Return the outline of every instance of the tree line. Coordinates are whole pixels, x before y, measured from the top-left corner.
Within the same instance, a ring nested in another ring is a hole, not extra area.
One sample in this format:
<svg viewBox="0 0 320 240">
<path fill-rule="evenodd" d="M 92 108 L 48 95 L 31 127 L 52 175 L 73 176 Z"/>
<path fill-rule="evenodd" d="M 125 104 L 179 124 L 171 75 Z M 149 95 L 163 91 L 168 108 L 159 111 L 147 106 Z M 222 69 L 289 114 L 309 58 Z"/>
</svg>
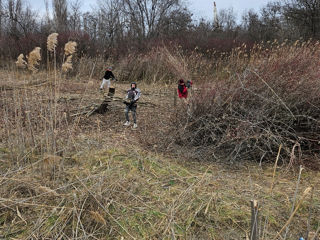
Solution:
<svg viewBox="0 0 320 240">
<path fill-rule="evenodd" d="M 60 41 L 76 40 L 79 44 L 79 54 L 90 55 L 103 54 L 106 58 L 112 55 L 119 55 L 134 51 L 140 52 L 146 49 L 163 44 L 175 43 L 187 49 L 197 48 L 203 51 L 214 48 L 222 51 L 229 50 L 235 43 L 269 41 L 276 39 L 280 41 L 287 39 L 293 41 L 300 38 L 307 39 L 320 39 L 320 0 L 296 0 L 274 1 L 269 3 L 258 11 L 252 10 L 243 13 L 241 20 L 237 21 L 235 9 L 220 9 L 215 23 L 202 19 L 195 20 L 191 11 L 182 0 L 98 0 L 96 6 L 89 11 L 83 11 L 81 0 L 59 0 L 45 1 L 46 9 L 45 13 L 39 13 L 32 9 L 25 0 L 0 0 L 0 53 L 2 57 L 16 57 L 20 52 L 29 51 L 36 45 L 45 47 L 45 39 L 51 32 L 58 32 Z M 48 9 L 51 3 L 52 11 Z"/>
</svg>

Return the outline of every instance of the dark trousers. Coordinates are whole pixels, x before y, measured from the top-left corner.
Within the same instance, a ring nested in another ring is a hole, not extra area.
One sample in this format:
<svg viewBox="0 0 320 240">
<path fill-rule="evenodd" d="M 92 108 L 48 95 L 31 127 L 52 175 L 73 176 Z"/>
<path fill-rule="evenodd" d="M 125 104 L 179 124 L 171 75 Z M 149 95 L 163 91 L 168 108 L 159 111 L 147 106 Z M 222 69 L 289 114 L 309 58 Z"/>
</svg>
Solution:
<svg viewBox="0 0 320 240">
<path fill-rule="evenodd" d="M 136 111 L 137 107 L 136 105 L 134 106 L 126 106 L 125 112 L 126 120 L 129 121 L 130 121 L 129 118 L 129 111 L 133 112 L 132 113 L 132 117 L 135 124 L 136 122 Z"/>
</svg>

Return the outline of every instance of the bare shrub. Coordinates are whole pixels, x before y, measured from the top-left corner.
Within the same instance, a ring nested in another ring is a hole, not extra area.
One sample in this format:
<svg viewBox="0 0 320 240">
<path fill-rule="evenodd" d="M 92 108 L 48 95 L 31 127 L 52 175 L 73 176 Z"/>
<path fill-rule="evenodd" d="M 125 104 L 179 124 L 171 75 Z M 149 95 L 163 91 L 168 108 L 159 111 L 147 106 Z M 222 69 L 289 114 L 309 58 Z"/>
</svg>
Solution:
<svg viewBox="0 0 320 240">
<path fill-rule="evenodd" d="M 256 47 L 247 65 L 237 63 L 237 58 L 232 57 L 229 66 L 242 65 L 244 70 L 240 72 L 235 72 L 227 66 L 225 70 L 229 72 L 229 78 L 208 83 L 195 92 L 190 100 L 190 106 L 177 109 L 178 113 L 173 120 L 175 131 L 170 130 L 169 137 L 174 136 L 175 145 L 189 148 L 188 153 L 199 159 L 226 158 L 230 160 L 253 159 L 258 161 L 271 156 L 275 156 L 280 144 L 283 144 L 286 156 L 290 156 L 292 147 L 299 142 L 303 153 L 314 153 L 319 151 L 320 128 L 319 123 L 320 107 L 319 80 L 320 72 L 318 67 L 320 63 L 318 56 L 320 52 L 319 43 L 307 42 L 290 46 L 274 44 L 273 48 L 261 50 L 265 47 Z"/>
<path fill-rule="evenodd" d="M 119 60 L 118 67 L 120 74 L 120 80 L 126 81 L 131 80 L 142 81 L 148 83 L 154 83 L 158 82 L 167 83 L 172 83 L 181 78 L 188 79 L 192 78 L 205 80 L 209 76 L 214 73 L 215 64 L 212 59 L 206 58 L 203 54 L 196 51 L 190 52 L 185 52 L 178 46 L 170 48 L 162 47 L 155 48 L 144 54 L 131 54 Z"/>
</svg>

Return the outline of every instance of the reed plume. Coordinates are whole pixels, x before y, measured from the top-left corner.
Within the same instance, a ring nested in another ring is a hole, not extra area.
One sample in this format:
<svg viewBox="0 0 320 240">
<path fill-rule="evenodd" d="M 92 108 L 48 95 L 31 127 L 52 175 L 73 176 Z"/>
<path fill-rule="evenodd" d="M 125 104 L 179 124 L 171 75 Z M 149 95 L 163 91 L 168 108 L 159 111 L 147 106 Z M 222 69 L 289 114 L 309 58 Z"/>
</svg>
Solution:
<svg viewBox="0 0 320 240">
<path fill-rule="evenodd" d="M 73 41 L 69 41 L 69 42 L 65 44 L 65 49 L 64 47 L 65 54 L 66 56 L 71 55 L 76 52 L 76 49 L 77 43 Z"/>
<path fill-rule="evenodd" d="M 17 67 L 20 68 L 26 68 L 27 64 L 27 63 L 24 59 L 24 55 L 22 54 L 20 54 L 17 59 L 16 64 Z"/>
<path fill-rule="evenodd" d="M 72 55 L 71 55 L 69 56 L 68 56 L 66 60 L 63 64 L 62 67 L 62 71 L 64 72 L 68 72 L 69 69 L 70 71 L 73 67 L 72 66 Z"/>
<path fill-rule="evenodd" d="M 76 50 L 77 43 L 73 41 L 69 41 L 69 42 L 65 44 L 64 52 L 67 57 L 66 61 L 64 62 L 62 66 L 62 70 L 63 72 L 67 72 L 73 68 L 72 63 L 72 57 Z"/>
<path fill-rule="evenodd" d="M 48 51 L 53 52 L 57 45 L 57 38 L 59 34 L 57 33 L 53 33 L 49 35 L 47 39 L 47 47 Z"/>
<path fill-rule="evenodd" d="M 41 59 L 41 54 L 40 52 L 41 48 L 39 47 L 35 47 L 37 48 L 33 48 L 35 49 L 31 51 L 27 57 L 28 63 L 28 69 L 34 73 L 38 71 L 37 66 L 38 64 L 39 66 L 39 62 Z"/>
</svg>

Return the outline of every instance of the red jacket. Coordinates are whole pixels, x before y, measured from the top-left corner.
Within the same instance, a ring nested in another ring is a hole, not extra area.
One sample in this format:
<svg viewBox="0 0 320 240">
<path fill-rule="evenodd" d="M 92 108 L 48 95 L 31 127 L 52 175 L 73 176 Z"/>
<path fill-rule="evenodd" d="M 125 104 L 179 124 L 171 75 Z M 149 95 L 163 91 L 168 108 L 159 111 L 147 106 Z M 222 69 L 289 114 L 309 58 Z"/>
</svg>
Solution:
<svg viewBox="0 0 320 240">
<path fill-rule="evenodd" d="M 187 98 L 188 92 L 187 87 L 184 85 L 179 85 L 177 90 L 178 92 L 179 99 L 180 98 Z M 178 88 L 180 87 L 183 87 L 182 91 Z"/>
</svg>

